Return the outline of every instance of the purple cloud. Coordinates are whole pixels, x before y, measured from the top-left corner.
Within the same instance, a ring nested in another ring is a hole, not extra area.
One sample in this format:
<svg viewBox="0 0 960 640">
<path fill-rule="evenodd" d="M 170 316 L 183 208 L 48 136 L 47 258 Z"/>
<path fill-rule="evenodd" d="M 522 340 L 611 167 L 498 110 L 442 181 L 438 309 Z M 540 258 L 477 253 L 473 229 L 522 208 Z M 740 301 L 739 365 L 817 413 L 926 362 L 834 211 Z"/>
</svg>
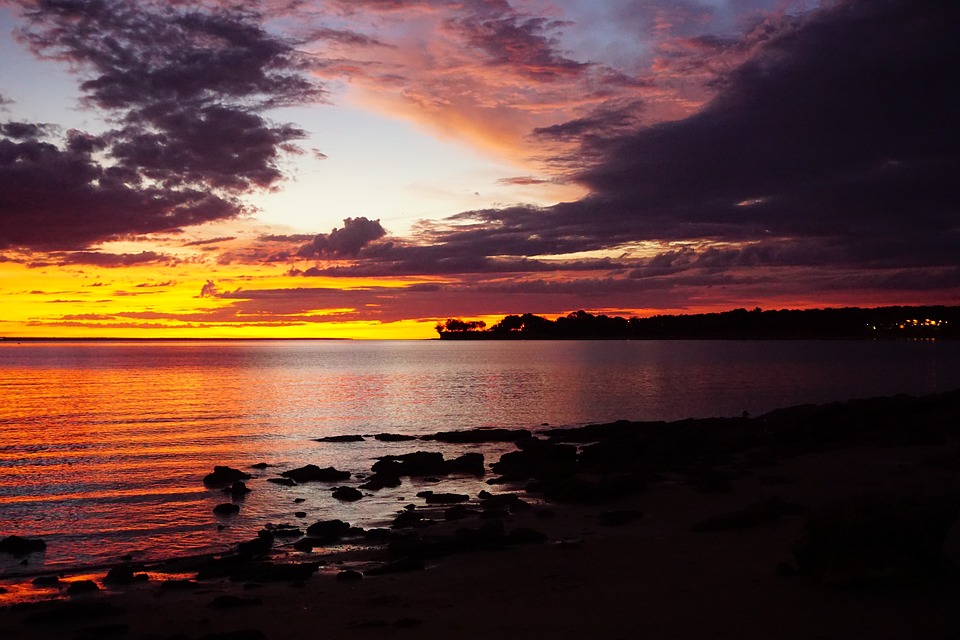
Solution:
<svg viewBox="0 0 960 640">
<path fill-rule="evenodd" d="M 356 257 L 365 246 L 387 234 L 379 220 L 371 220 L 361 216 L 356 218 L 345 218 L 343 228 L 335 228 L 328 234 L 318 234 L 308 243 L 301 246 L 297 252 L 297 256 L 303 258 L 319 257 L 334 258 Z"/>
<path fill-rule="evenodd" d="M 70 131 L 59 145 L 42 139 L 50 133 L 47 125 L 14 122 L 2 125 L 0 143 L 0 247 L 81 249 L 97 242 L 233 217 L 245 211 L 237 196 L 252 190 L 271 188 L 283 178 L 279 159 L 306 133 L 293 125 L 272 123 L 262 115 L 266 109 L 322 100 L 324 92 L 307 74 L 313 64 L 290 43 L 264 31 L 257 12 L 237 8 L 225 9 L 157 2 L 128 3 L 117 0 L 25 0 L 21 3 L 26 25 L 18 35 L 37 56 L 69 62 L 80 76 L 85 105 L 107 112 L 118 127 L 99 135 Z"/>
</svg>

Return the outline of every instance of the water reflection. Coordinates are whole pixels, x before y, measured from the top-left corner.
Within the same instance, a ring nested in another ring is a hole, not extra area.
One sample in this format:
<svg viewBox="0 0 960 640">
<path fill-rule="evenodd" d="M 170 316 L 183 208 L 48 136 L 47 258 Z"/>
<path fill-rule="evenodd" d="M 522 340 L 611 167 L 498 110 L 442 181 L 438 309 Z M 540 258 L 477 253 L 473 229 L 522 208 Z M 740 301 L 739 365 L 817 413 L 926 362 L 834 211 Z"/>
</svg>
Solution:
<svg viewBox="0 0 960 640">
<path fill-rule="evenodd" d="M 423 449 L 457 455 L 474 449 L 429 443 L 318 443 L 313 440 L 324 435 L 394 432 L 414 435 L 481 426 L 529 427 L 627 419 L 646 420 L 756 413 L 782 406 L 902 392 L 924 393 L 960 387 L 960 347 L 957 343 L 785 342 L 651 342 L 457 343 L 435 342 L 241 342 L 0 344 L 0 536 L 15 533 L 48 539 L 47 565 L 113 560 L 128 552 L 153 557 L 218 548 L 245 537 L 268 521 L 302 523 L 335 516 L 367 527 L 384 523 L 401 499 L 428 485 L 414 483 L 348 504 L 334 501 L 326 484 L 281 487 L 265 481 L 280 470 L 309 463 L 365 474 L 377 456 Z M 230 497 L 202 487 L 201 479 L 217 463 L 242 468 L 264 461 L 277 466 L 259 472 L 238 516 L 217 519 L 211 509 Z M 459 491 L 474 494 L 483 486 L 475 478 L 461 478 Z M 22 571 L 13 559 L 0 556 L 0 572 Z"/>
</svg>

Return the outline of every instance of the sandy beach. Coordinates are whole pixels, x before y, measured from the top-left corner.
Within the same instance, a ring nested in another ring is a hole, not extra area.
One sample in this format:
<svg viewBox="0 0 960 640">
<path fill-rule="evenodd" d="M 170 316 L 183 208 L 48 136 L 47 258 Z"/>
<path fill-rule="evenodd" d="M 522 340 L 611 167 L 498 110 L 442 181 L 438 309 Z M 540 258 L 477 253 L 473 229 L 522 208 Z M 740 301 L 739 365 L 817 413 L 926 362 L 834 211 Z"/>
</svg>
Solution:
<svg viewBox="0 0 960 640">
<path fill-rule="evenodd" d="M 325 552 L 284 554 L 284 562 L 326 562 L 307 579 L 256 580 L 243 571 L 199 581 L 181 565 L 146 567 L 149 580 L 124 585 L 104 584 L 105 570 L 91 573 L 100 590 L 66 596 L 67 587 L 82 576 L 65 576 L 49 589 L 50 599 L 0 608 L 3 638 L 293 639 L 319 637 L 516 638 L 952 638 L 960 634 L 960 584 L 957 579 L 960 454 L 960 393 L 923 398 L 902 397 L 782 410 L 763 417 L 639 425 L 623 423 L 571 431 L 551 430 L 518 444 L 518 456 L 494 465 L 490 494 L 515 494 L 531 508 L 504 508 L 471 496 L 464 518 L 443 522 L 440 507 L 416 506 L 433 525 L 394 529 L 382 547 L 359 554 L 337 544 Z M 563 461 L 576 443 L 576 460 Z"/>
</svg>

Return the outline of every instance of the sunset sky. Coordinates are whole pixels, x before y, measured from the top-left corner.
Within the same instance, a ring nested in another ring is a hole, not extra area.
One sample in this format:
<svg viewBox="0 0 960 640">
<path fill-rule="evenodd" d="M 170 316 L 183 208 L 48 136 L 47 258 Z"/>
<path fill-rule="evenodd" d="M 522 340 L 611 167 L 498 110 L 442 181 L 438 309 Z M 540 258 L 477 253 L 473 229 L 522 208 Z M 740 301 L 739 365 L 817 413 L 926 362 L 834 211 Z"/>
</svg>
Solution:
<svg viewBox="0 0 960 640">
<path fill-rule="evenodd" d="M 508 313 L 564 314 L 578 309 L 623 315 L 716 311 L 739 307 L 788 308 L 960 303 L 960 4 L 954 0 L 336 0 L 216 1 L 0 0 L 0 336 L 428 338 L 437 320 L 456 317 L 496 320 Z"/>
</svg>

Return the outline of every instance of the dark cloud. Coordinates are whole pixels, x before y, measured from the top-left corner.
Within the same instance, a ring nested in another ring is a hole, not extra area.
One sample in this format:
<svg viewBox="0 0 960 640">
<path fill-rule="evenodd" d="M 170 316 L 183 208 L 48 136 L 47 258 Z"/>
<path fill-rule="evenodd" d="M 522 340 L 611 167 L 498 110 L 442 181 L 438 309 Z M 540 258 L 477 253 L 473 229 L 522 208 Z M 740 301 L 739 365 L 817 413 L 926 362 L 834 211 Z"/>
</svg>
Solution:
<svg viewBox="0 0 960 640">
<path fill-rule="evenodd" d="M 215 244 L 233 240 L 237 238 L 234 236 L 223 236 L 214 238 L 194 241 L 185 243 L 181 246 L 201 246 Z"/>
<path fill-rule="evenodd" d="M 387 233 L 378 220 L 371 220 L 361 216 L 356 218 L 345 218 L 343 228 L 335 228 L 328 234 L 318 234 L 308 243 L 301 246 L 297 252 L 297 257 L 308 258 L 315 257 L 335 258 L 356 257 L 364 247 L 370 243 L 383 237 Z"/>
<path fill-rule="evenodd" d="M 136 254 L 126 253 L 118 254 L 88 251 L 80 251 L 62 254 L 52 254 L 58 265 L 93 265 L 103 267 L 126 267 L 145 264 L 175 264 L 176 260 L 166 255 L 151 251 L 144 251 Z"/>
<path fill-rule="evenodd" d="M 262 114 L 267 109 L 323 99 L 323 90 L 307 76 L 311 63 L 290 43 L 269 34 L 259 25 L 260 16 L 251 10 L 206 8 L 198 4 L 151 2 L 128 3 L 117 0 L 23 0 L 26 26 L 19 35 L 36 55 L 66 62 L 80 75 L 85 104 L 109 114 L 118 127 L 99 135 L 70 131 L 59 145 L 40 138 L 49 133 L 47 125 L 11 122 L 3 126 L 0 153 L 0 247 L 79 248 L 104 240 L 159 231 L 168 231 L 203 222 L 233 217 L 245 211 L 237 197 L 250 190 L 271 188 L 282 179 L 279 158 L 306 134 L 292 125 L 271 123 Z"/>
<path fill-rule="evenodd" d="M 50 125 L 39 123 L 13 122 L 0 123 L 0 134 L 9 138 L 16 140 L 41 138 L 47 135 L 50 129 Z"/>
<path fill-rule="evenodd" d="M 522 207 L 471 212 L 452 218 L 467 225 L 438 234 L 432 241 L 445 246 L 484 246 L 485 255 L 536 255 L 608 248 L 639 241 L 753 242 L 758 246 L 736 255 L 698 255 L 703 262 L 807 263 L 818 256 L 838 263 L 872 268 L 953 265 L 960 254 L 959 198 L 951 183 L 960 170 L 960 128 L 956 124 L 960 101 L 960 4 L 933 0 L 886 0 L 879 2 L 839 2 L 802 17 L 763 25 L 764 41 L 750 59 L 723 78 L 718 96 L 698 113 L 685 119 L 647 127 L 625 136 L 593 136 L 589 120 L 568 124 L 563 133 L 584 136 L 583 155 L 600 160 L 578 176 L 592 193 L 582 200 L 545 209 Z M 805 257 L 783 255 L 786 239 L 803 240 Z"/>
</svg>

